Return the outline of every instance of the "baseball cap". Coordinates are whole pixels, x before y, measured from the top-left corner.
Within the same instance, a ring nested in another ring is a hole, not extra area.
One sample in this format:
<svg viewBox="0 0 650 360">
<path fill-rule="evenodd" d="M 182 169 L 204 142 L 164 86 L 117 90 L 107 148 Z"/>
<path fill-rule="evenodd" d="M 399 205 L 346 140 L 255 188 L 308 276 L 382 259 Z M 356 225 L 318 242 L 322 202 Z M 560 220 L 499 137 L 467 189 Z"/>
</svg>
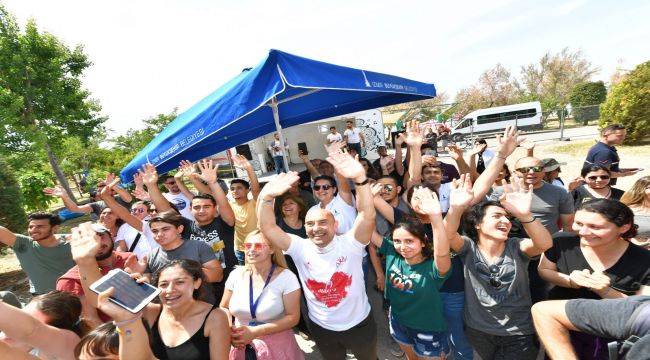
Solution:
<svg viewBox="0 0 650 360">
<path fill-rule="evenodd" d="M 92 223 L 92 225 L 91 225 L 94 231 L 99 234 L 104 233 L 109 233 L 110 235 L 110 230 L 103 225 L 99 223 Z"/>
</svg>

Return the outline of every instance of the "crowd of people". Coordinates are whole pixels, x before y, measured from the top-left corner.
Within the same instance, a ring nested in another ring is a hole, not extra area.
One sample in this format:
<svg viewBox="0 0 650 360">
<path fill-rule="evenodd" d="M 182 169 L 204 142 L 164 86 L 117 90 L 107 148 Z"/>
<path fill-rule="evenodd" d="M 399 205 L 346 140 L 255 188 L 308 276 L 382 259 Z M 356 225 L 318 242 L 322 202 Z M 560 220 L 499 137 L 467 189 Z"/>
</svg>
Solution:
<svg viewBox="0 0 650 360">
<path fill-rule="evenodd" d="M 414 121 L 395 140 L 395 155 L 380 146 L 376 162 L 360 157 L 366 140 L 352 122 L 342 137 L 333 127 L 327 141 L 327 159 L 312 159 L 301 153 L 306 170 L 300 173 L 283 170 L 281 156 L 286 147 L 277 137 L 271 147 L 279 173 L 262 184 L 247 159 L 239 154 L 232 161 L 247 173 L 247 179 L 219 180 L 216 166 L 209 158 L 194 164 L 183 160 L 174 176 L 159 175 L 153 165 L 147 164 L 133 177 L 134 188 L 128 192 L 113 175 L 98 184 L 94 202 L 78 206 L 61 187 L 43 189 L 74 212 L 89 213 L 94 219 L 60 235 L 61 218 L 51 213 L 30 213 L 28 236 L 0 227 L 0 242 L 12 248 L 29 279 L 30 302 L 23 304 L 11 293 L 3 292 L 0 303 L 0 359 L 304 359 L 295 334 L 312 339 L 324 359 L 341 360 L 350 352 L 359 360 L 377 360 L 378 321 L 388 321 L 393 355 L 412 359 L 537 359 L 542 348 L 551 359 L 608 359 L 610 342 L 648 334 L 650 328 L 650 176 L 639 177 L 629 189 L 615 188 L 617 177 L 636 176 L 640 169 L 622 169 L 616 148 L 625 138 L 625 128 L 615 124 L 602 129 L 600 141 L 591 148 L 582 167 L 580 179 L 560 179 L 562 162 L 534 157 L 534 147 L 509 126 L 491 148 L 480 138 L 468 153 L 451 143 L 447 149 L 454 165 L 437 160 L 438 146 L 429 141 L 431 131 Z M 161 290 L 159 297 L 135 315 L 109 300 L 115 289 L 95 293 L 90 286 L 113 269 L 123 269 L 138 283 L 148 282 Z M 383 294 L 383 309 L 374 313 L 367 295 L 376 289 Z M 506 163 L 520 145 L 526 147 L 527 156 L 511 160 L 512 170 Z"/>
</svg>

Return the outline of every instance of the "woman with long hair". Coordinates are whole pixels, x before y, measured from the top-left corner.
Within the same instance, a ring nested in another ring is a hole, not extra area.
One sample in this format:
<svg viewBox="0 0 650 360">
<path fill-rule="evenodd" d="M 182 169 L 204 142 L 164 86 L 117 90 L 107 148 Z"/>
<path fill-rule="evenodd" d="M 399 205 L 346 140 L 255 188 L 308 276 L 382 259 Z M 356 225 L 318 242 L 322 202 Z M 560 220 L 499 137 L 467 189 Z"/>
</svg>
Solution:
<svg viewBox="0 0 650 360">
<path fill-rule="evenodd" d="M 307 237 L 304 225 L 304 220 L 307 210 L 304 202 L 300 196 L 289 194 L 284 194 L 279 201 L 280 205 L 280 215 L 277 220 L 278 226 L 285 232 L 299 236 L 303 238 Z"/>
<path fill-rule="evenodd" d="M 507 357 L 522 359 L 536 359 L 538 350 L 530 309 L 532 305 L 528 276 L 528 265 L 532 257 L 539 255 L 552 246 L 552 238 L 542 223 L 531 214 L 532 184 L 527 189 L 522 180 L 504 183 L 504 194 L 496 201 L 485 201 L 469 207 L 474 197 L 470 178 L 462 176 L 460 180 L 453 181 L 450 199 L 450 209 L 445 218 L 445 228 L 452 249 L 457 252 L 464 265 L 465 285 L 465 332 L 476 352 L 485 360 Z M 530 238 L 509 238 L 512 217 L 519 219 Z M 465 237 L 457 232 L 466 209 L 465 222 Z"/>
<path fill-rule="evenodd" d="M 432 236 L 428 235 L 423 224 L 416 219 L 407 219 L 397 222 L 392 232 L 392 237 L 384 238 L 375 231 L 371 239 L 373 243 L 386 258 L 385 296 L 390 303 L 389 321 L 391 335 L 410 360 L 425 358 L 430 359 L 444 359 L 449 352 L 447 340 L 446 326 L 442 300 L 439 291 L 451 269 L 451 261 L 448 243 L 444 228 L 440 204 L 434 192 L 427 188 L 420 188 L 414 191 L 412 202 L 417 213 L 428 215 L 432 230 Z"/>
<path fill-rule="evenodd" d="M 4 337 L 2 341 L 16 351 L 45 359 L 55 358 L 62 359 L 75 359 L 73 350 L 83 335 L 90 330 L 89 326 L 81 317 L 81 302 L 78 297 L 62 291 L 53 291 L 35 297 L 22 309 L 18 309 L 0 301 L 0 329 Z"/>
<path fill-rule="evenodd" d="M 581 171 L 581 179 L 583 183 L 575 188 L 570 190 L 570 194 L 574 200 L 574 208 L 578 208 L 585 202 L 595 199 L 608 199 L 619 200 L 624 193 L 622 190 L 614 188 L 610 185 L 611 173 L 607 167 L 598 164 L 594 164 L 584 167 Z"/>
<path fill-rule="evenodd" d="M 636 236 L 631 241 L 638 245 L 642 246 L 647 249 L 650 249 L 650 176 L 645 176 L 638 179 L 630 189 L 624 193 L 620 200 L 622 202 L 630 207 L 634 214 L 635 223 L 638 227 Z"/>
<path fill-rule="evenodd" d="M 291 329 L 298 323 L 300 316 L 300 285 L 296 276 L 288 270 L 282 251 L 274 246 L 258 231 L 254 231 L 245 238 L 245 265 L 235 269 L 226 281 L 224 294 L 219 306 L 236 319 L 232 327 L 232 348 L 228 358 L 232 360 L 242 360 L 254 354 L 257 359 L 304 359 L 303 355 L 298 346 Z"/>
<path fill-rule="evenodd" d="M 363 167 L 366 172 L 366 176 L 371 179 L 377 179 L 381 176 L 380 174 L 372 164 L 369 160 L 363 157 L 359 157 L 358 161 L 362 164 Z"/>
<path fill-rule="evenodd" d="M 634 215 L 628 206 L 618 201 L 607 199 L 596 199 L 582 204 L 575 214 L 573 229 L 577 235 L 569 233 L 559 233 L 554 236 L 553 247 L 544 253 L 539 265 L 539 273 L 542 278 L 555 286 L 549 293 L 549 299 L 562 300 L 580 298 L 600 299 L 605 298 L 619 298 L 634 295 L 650 295 L 650 252 L 627 241 L 636 235 L 636 228 L 634 224 Z M 607 359 L 607 340 L 583 334 L 575 334 L 571 339 L 581 359 Z"/>
</svg>

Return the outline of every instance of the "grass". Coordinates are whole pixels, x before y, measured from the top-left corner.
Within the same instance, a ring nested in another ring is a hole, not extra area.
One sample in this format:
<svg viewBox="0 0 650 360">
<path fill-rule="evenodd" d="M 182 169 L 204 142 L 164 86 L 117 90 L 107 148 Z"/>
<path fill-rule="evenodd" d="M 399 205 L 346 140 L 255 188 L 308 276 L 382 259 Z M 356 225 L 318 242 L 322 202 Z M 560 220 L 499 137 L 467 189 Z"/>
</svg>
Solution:
<svg viewBox="0 0 650 360">
<path fill-rule="evenodd" d="M 588 151 L 594 144 L 594 140 L 586 140 L 582 141 L 573 141 L 563 144 L 550 146 L 542 149 L 542 152 L 547 153 L 560 153 L 575 156 L 581 156 L 585 157 Z M 645 144 L 641 145 L 627 145 L 617 146 L 617 150 L 623 160 L 625 156 L 637 156 L 641 155 L 650 156 L 650 144 Z"/>
</svg>

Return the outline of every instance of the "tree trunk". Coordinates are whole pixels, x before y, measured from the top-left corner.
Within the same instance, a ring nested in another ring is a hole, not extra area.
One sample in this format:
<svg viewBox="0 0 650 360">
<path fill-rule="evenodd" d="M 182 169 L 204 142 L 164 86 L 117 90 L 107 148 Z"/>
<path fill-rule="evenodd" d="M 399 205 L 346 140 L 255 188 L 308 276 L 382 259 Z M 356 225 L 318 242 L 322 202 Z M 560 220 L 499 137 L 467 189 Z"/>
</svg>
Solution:
<svg viewBox="0 0 650 360">
<path fill-rule="evenodd" d="M 45 149 L 51 166 L 58 180 L 60 185 L 64 188 L 68 195 L 72 200 L 76 202 L 76 199 L 72 191 L 64 174 L 60 168 L 56 156 L 53 152 L 46 138 L 44 144 Z"/>
</svg>

